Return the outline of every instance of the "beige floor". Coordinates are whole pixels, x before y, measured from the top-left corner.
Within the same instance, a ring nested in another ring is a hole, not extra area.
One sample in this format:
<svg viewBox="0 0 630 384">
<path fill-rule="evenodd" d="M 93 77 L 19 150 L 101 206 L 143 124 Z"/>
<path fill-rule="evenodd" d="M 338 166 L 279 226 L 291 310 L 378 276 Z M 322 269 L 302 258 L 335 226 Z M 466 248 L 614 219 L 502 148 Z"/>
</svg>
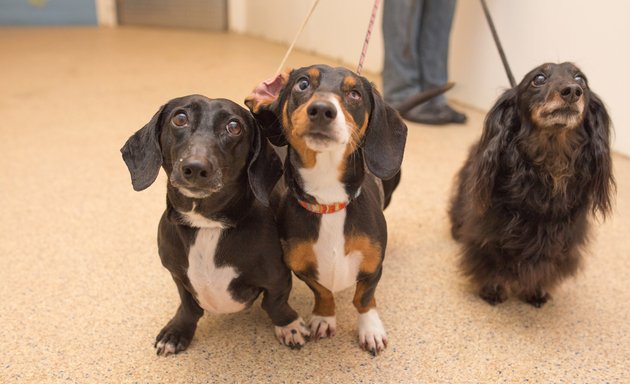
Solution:
<svg viewBox="0 0 630 384">
<path fill-rule="evenodd" d="M 482 114 L 469 109 L 469 125 L 434 128 L 410 124 L 403 182 L 387 215 L 390 232 L 384 275 L 377 292 L 382 318 L 389 332 L 390 346 L 379 358 L 372 358 L 357 347 L 356 315 L 351 304 L 352 291 L 338 295 L 339 329 L 336 338 L 308 344 L 302 351 L 292 351 L 277 344 L 268 319 L 258 304 L 241 314 L 203 317 L 189 351 L 166 358 L 156 357 L 151 342 L 179 304 L 175 287 L 156 255 L 156 226 L 164 205 L 165 182 L 163 176 L 147 192 L 135 193 L 118 151 L 128 136 L 141 127 L 165 100 L 192 92 L 241 101 L 255 84 L 273 73 L 286 47 L 244 37 L 146 29 L 0 29 L 0 213 L 0 323 L 2 327 L 0 354 L 0 382 L 149 382 L 273 382 L 352 383 L 357 382 L 542 383 L 546 382 L 629 383 L 630 339 L 630 159 L 614 156 L 619 188 L 615 215 L 596 229 L 584 273 L 562 285 L 551 302 L 540 311 L 513 299 L 495 308 L 480 301 L 454 268 L 458 248 L 449 236 L 445 209 L 453 174 L 462 162 L 468 146 L 479 136 Z M 307 318 L 312 304 L 311 293 L 297 280 L 290 302 Z M 327 60 L 296 51 L 288 65 L 299 66 Z"/>
</svg>

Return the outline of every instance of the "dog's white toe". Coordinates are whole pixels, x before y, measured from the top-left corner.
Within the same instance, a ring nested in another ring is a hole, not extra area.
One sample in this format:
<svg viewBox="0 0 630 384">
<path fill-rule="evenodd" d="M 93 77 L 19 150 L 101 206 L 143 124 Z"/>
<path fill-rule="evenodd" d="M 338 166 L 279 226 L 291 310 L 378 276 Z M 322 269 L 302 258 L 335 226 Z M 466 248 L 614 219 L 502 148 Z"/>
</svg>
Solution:
<svg viewBox="0 0 630 384">
<path fill-rule="evenodd" d="M 362 348 L 369 352 L 374 356 L 383 351 L 387 345 L 387 336 L 383 325 L 376 309 L 371 309 L 367 312 L 359 315 L 358 327 L 359 335 L 359 342 Z"/>
<path fill-rule="evenodd" d="M 313 315 L 311 318 L 309 323 L 312 337 L 316 340 L 321 338 L 334 337 L 336 330 L 336 320 L 335 316 L 325 316 Z"/>
<path fill-rule="evenodd" d="M 177 348 L 175 344 L 171 342 L 167 342 L 161 341 L 155 344 L 157 355 L 166 356 L 177 353 Z"/>
<path fill-rule="evenodd" d="M 297 317 L 299 318 L 284 327 L 276 326 L 274 327 L 276 336 L 280 342 L 284 345 L 288 346 L 292 349 L 299 349 L 304 346 L 306 337 L 310 336 L 310 332 L 301 317 Z"/>
</svg>

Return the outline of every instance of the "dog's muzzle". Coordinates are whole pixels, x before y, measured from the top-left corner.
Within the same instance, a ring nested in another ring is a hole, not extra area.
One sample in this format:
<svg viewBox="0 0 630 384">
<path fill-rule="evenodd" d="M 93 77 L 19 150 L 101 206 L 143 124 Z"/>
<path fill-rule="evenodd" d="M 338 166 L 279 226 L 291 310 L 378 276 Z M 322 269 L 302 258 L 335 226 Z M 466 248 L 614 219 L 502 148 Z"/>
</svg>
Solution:
<svg viewBox="0 0 630 384">
<path fill-rule="evenodd" d="M 222 188 L 221 175 L 221 171 L 218 167 L 214 166 L 208 158 L 201 156 L 191 156 L 186 158 L 180 158 L 177 163 L 171 176 L 171 183 L 181 191 L 185 195 L 189 197 L 199 198 L 208 196 L 212 193 L 217 191 Z"/>
<path fill-rule="evenodd" d="M 584 90 L 579 85 L 571 84 L 560 88 L 554 92 L 553 96 L 538 109 L 538 122 L 543 126 L 558 128 L 573 128 L 582 122 L 585 107 L 584 94 Z"/>
<path fill-rule="evenodd" d="M 348 134 L 343 114 L 339 113 L 340 107 L 336 101 L 328 97 L 323 97 L 310 102 L 306 109 L 306 113 L 308 117 L 308 127 L 305 131 L 304 136 L 308 146 L 315 150 L 322 150 L 326 148 L 330 145 L 346 143 Z"/>
<path fill-rule="evenodd" d="M 584 93 L 583 88 L 576 84 L 570 84 L 559 91 L 562 98 L 568 103 L 576 103 Z"/>
<path fill-rule="evenodd" d="M 329 124 L 333 122 L 337 115 L 337 109 L 335 105 L 331 102 L 327 100 L 318 100 L 311 102 L 307 109 L 307 113 L 310 121 L 314 124 L 320 126 Z"/>
</svg>

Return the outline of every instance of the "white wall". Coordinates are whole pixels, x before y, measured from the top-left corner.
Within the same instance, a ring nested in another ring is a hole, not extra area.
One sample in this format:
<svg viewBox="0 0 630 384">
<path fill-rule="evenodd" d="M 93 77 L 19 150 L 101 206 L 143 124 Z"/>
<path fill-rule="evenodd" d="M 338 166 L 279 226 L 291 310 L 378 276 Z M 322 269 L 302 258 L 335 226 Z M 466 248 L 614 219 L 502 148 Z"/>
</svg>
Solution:
<svg viewBox="0 0 630 384">
<path fill-rule="evenodd" d="M 623 0 L 601 0 L 596 2 L 585 0 L 487 0 L 511 67 L 517 82 L 530 70 L 541 63 L 571 61 L 577 64 L 585 73 L 592 89 L 600 95 L 608 106 L 616 132 L 614 147 L 617 151 L 630 155 L 630 114 L 626 110 L 629 106 L 627 93 L 630 88 L 630 24 L 627 20 L 630 15 L 630 2 Z M 478 1 L 460 0 L 452 33 L 450 76 L 458 84 L 450 96 L 486 110 L 507 86 L 508 82 Z"/>
<path fill-rule="evenodd" d="M 614 146 L 617 151 L 630 155 L 630 113 L 623 113 L 628 103 L 626 93 L 630 88 L 630 25 L 626 20 L 630 14 L 630 1 L 624 0 L 487 0 L 517 82 L 527 71 L 544 62 L 573 61 L 583 69 L 592 87 L 605 100 L 617 131 Z M 450 77 L 457 84 L 448 96 L 486 111 L 502 91 L 509 85 L 481 9 L 479 0 L 459 0 L 456 12 L 451 40 Z M 318 7 L 298 42 L 297 47 L 340 60 L 353 69 L 357 65 L 373 2 L 366 0 L 320 0 Z M 236 20 L 235 31 L 289 44 L 312 4 L 312 0 L 230 0 L 230 20 Z M 377 72 L 381 71 L 383 54 L 381 25 L 381 13 L 379 11 L 365 65 L 366 70 Z"/>
<path fill-rule="evenodd" d="M 234 32 L 243 33 L 247 33 L 247 16 L 248 0 L 228 0 L 228 25 L 230 30 Z"/>
<path fill-rule="evenodd" d="M 295 46 L 303 50 L 316 52 L 347 63 L 351 68 L 356 68 L 372 11 L 372 0 L 321 0 Z M 244 11 L 244 27 L 242 23 L 243 15 L 235 16 L 229 10 L 230 20 L 236 20 L 238 24 L 233 30 L 275 41 L 290 44 L 313 4 L 313 0 L 229 0 L 228 9 Z M 382 58 L 381 10 L 374 26 L 374 31 L 364 65 L 364 69 L 376 72 L 380 71 Z M 278 57 L 278 65 L 282 58 Z"/>
<path fill-rule="evenodd" d="M 97 18 L 99 26 L 107 26 L 109 27 L 118 25 L 117 24 L 116 4 L 115 0 L 95 0 L 96 2 Z"/>
</svg>

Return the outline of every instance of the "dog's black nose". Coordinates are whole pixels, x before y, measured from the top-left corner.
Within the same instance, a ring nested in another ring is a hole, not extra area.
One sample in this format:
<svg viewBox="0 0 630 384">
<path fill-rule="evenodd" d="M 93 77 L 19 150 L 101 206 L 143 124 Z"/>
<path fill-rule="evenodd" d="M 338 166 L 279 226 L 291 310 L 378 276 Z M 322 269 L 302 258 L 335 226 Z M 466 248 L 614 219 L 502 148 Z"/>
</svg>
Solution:
<svg viewBox="0 0 630 384">
<path fill-rule="evenodd" d="M 335 107 L 330 101 L 322 100 L 318 100 L 313 102 L 308 106 L 307 111 L 309 118 L 312 122 L 321 123 L 329 123 L 335 119 L 337 114 L 337 111 Z"/>
<path fill-rule="evenodd" d="M 208 180 L 212 175 L 213 169 L 212 165 L 208 159 L 201 157 L 192 157 L 187 159 L 182 162 L 182 173 L 184 177 L 188 182 L 195 183 L 203 182 Z"/>
<path fill-rule="evenodd" d="M 571 103 L 573 103 L 579 100 L 583 93 L 583 89 L 579 85 L 575 84 L 572 84 L 567 86 L 560 91 L 560 94 L 565 101 Z"/>
</svg>

